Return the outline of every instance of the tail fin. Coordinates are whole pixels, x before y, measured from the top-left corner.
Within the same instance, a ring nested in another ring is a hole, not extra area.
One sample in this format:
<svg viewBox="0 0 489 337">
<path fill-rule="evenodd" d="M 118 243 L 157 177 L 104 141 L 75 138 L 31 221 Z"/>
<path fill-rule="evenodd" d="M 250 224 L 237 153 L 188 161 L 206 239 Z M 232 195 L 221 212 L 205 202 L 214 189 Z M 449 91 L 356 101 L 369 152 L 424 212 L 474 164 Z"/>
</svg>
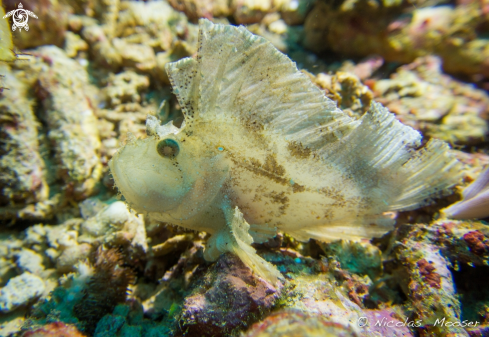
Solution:
<svg viewBox="0 0 489 337">
<path fill-rule="evenodd" d="M 414 156 L 401 167 L 399 174 L 405 187 L 402 192 L 390 206 L 390 210 L 409 210 L 429 204 L 433 197 L 439 197 L 448 194 L 450 188 L 460 181 L 463 175 L 462 166 L 449 151 L 449 147 L 445 142 L 435 139 L 431 139 L 424 148 L 417 151 Z"/>
<path fill-rule="evenodd" d="M 447 194 L 451 188 L 461 180 L 462 174 L 461 165 L 450 152 L 447 144 L 438 140 L 431 140 L 423 147 L 419 149 L 422 137 L 420 133 L 396 120 L 394 115 L 380 104 L 372 103 L 370 110 L 361 118 L 358 126 L 341 141 L 324 147 L 320 152 L 326 162 L 331 162 L 342 171 L 348 173 L 357 183 L 365 196 L 371 200 L 371 209 L 369 213 L 373 215 L 388 211 L 409 210 L 428 204 L 432 197 Z"/>
</svg>

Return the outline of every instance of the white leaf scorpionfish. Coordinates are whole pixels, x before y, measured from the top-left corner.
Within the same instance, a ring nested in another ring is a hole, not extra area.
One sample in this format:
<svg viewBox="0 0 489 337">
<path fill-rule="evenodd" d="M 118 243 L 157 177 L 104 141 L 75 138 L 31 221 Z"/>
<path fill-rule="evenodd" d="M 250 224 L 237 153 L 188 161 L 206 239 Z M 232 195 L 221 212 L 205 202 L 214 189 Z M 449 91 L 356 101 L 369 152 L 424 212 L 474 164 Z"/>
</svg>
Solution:
<svg viewBox="0 0 489 337">
<path fill-rule="evenodd" d="M 444 142 L 431 140 L 421 148 L 421 134 L 409 127 L 403 125 L 380 104 L 373 103 L 369 111 L 359 119 L 352 118 L 343 112 L 316 87 L 307 76 L 298 71 L 294 63 L 264 39 L 252 34 L 242 27 L 215 24 L 201 18 L 197 56 L 166 65 L 166 69 L 185 116 L 185 121 L 179 129 L 170 122 L 162 126 L 155 117 L 147 117 L 147 139 L 133 140 L 120 149 L 109 164 L 117 187 L 134 210 L 164 222 L 212 234 L 206 246 L 205 257 L 212 262 L 223 252 L 233 252 L 262 277 L 274 283 L 282 276 L 275 267 L 258 256 L 250 243 L 263 242 L 272 237 L 280 230 L 303 242 L 311 238 L 323 241 L 368 238 L 381 235 L 392 228 L 392 221 L 383 217 L 382 212 L 411 209 L 427 204 L 432 196 L 443 194 L 460 180 L 460 164 L 450 155 L 448 146 Z"/>
</svg>

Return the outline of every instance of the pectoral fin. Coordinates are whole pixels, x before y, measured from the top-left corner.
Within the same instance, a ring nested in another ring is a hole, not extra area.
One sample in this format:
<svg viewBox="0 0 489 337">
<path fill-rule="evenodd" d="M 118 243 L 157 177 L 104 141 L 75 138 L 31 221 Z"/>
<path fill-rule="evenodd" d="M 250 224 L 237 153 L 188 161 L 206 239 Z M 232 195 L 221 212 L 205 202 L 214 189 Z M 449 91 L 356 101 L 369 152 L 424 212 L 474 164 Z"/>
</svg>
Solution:
<svg viewBox="0 0 489 337">
<path fill-rule="evenodd" d="M 239 258 L 259 276 L 276 286 L 279 279 L 282 279 L 283 277 L 276 267 L 256 254 L 256 250 L 251 245 L 253 239 L 249 232 L 250 226 L 243 217 L 243 215 L 237 206 L 233 211 L 230 207 L 225 207 L 227 225 L 223 229 L 212 235 L 207 244 L 204 254 L 205 259 L 209 261 L 215 261 L 222 253 L 229 252 L 236 254 Z"/>
</svg>

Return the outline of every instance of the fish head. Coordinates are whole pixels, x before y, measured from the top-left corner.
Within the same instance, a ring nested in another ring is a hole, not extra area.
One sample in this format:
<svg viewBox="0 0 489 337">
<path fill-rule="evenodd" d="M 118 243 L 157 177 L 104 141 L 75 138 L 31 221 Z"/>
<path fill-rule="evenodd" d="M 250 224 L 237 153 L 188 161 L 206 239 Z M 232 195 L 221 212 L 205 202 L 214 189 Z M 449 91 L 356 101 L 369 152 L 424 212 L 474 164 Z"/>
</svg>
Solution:
<svg viewBox="0 0 489 337">
<path fill-rule="evenodd" d="M 141 212 L 162 212 L 170 210 L 179 205 L 187 192 L 188 186 L 191 182 L 185 181 L 184 175 L 175 164 L 176 159 L 180 154 L 180 145 L 178 141 L 170 137 L 162 139 L 156 136 L 152 136 L 145 139 L 138 139 L 127 144 L 116 153 L 109 163 L 110 170 L 117 187 L 132 208 Z"/>
<path fill-rule="evenodd" d="M 206 155 L 208 151 L 194 138 L 186 139 L 182 131 L 171 123 L 162 126 L 154 117 L 149 116 L 147 122 L 147 138 L 130 141 L 117 152 L 108 164 L 110 168 L 115 184 L 130 206 L 138 212 L 143 213 L 151 212 L 168 213 L 181 217 L 183 212 L 187 217 L 192 215 L 191 210 L 200 210 L 213 199 L 221 187 L 228 170 L 223 166 L 219 156 Z"/>
</svg>

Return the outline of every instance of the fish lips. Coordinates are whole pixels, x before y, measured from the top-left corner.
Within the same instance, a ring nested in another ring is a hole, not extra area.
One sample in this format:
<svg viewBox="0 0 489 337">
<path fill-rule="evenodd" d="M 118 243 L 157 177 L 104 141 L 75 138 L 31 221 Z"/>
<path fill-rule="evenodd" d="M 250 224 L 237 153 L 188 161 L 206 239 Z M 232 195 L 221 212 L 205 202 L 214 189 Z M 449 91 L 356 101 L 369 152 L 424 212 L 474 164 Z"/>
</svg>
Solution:
<svg viewBox="0 0 489 337">
<path fill-rule="evenodd" d="M 132 208 L 139 212 L 164 212 L 172 209 L 178 206 L 182 201 L 187 191 L 183 180 L 182 173 L 177 170 L 172 164 L 171 159 L 161 157 L 156 150 L 157 142 L 156 136 L 147 139 L 137 140 L 126 145 L 118 151 L 110 161 L 109 166 L 111 172 L 116 186 Z"/>
</svg>

